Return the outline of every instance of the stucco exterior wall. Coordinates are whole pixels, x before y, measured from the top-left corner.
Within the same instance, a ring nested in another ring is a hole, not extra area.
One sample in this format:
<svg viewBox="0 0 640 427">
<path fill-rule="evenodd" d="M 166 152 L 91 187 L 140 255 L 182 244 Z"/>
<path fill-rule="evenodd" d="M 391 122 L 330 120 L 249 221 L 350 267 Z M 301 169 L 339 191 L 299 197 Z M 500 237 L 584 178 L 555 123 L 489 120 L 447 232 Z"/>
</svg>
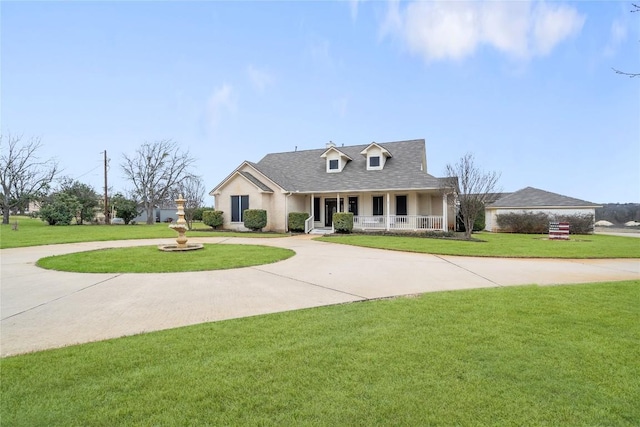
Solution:
<svg viewBox="0 0 640 427">
<path fill-rule="evenodd" d="M 273 215 L 278 213 L 278 204 L 277 199 L 279 194 L 275 192 L 273 193 L 264 192 L 257 187 L 241 175 L 236 175 L 229 180 L 224 186 L 219 189 L 219 193 L 215 197 L 215 205 L 217 210 L 223 211 L 224 222 L 222 228 L 231 230 L 242 231 L 249 231 L 244 226 L 243 222 L 231 222 L 231 196 L 240 196 L 245 195 L 249 196 L 249 209 L 263 209 L 267 211 L 267 225 L 264 230 L 270 231 L 277 227 L 277 217 Z"/>
<path fill-rule="evenodd" d="M 515 208 L 499 208 L 493 209 L 487 208 L 485 211 L 485 230 L 490 231 L 499 232 L 500 230 L 497 224 L 497 216 L 501 214 L 514 213 L 518 213 L 518 214 L 527 212 L 532 213 L 545 213 L 549 215 L 578 215 L 591 214 L 595 217 L 595 208 L 533 208 L 529 209 Z"/>
</svg>

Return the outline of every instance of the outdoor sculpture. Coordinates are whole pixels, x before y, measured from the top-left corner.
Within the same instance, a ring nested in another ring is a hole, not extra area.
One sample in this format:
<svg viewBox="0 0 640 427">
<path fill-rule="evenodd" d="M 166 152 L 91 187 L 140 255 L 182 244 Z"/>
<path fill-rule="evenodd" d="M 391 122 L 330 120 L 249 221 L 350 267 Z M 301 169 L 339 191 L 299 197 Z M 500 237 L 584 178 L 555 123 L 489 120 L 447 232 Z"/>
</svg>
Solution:
<svg viewBox="0 0 640 427">
<path fill-rule="evenodd" d="M 184 217 L 184 202 L 187 200 L 180 194 L 178 199 L 175 200 L 178 209 L 177 213 L 178 219 L 175 223 L 170 224 L 169 227 L 175 230 L 178 234 L 175 245 L 160 245 L 158 249 L 165 251 L 183 251 L 194 250 L 203 248 L 203 244 L 187 244 L 188 239 L 186 238 L 187 223 Z"/>
</svg>

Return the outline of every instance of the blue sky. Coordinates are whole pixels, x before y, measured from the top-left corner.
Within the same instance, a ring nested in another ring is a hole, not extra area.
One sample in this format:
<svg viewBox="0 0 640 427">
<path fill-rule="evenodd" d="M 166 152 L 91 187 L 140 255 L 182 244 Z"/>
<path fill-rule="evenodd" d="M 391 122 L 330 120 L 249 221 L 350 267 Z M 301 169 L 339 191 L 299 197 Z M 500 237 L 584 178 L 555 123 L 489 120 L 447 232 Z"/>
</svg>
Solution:
<svg viewBox="0 0 640 427">
<path fill-rule="evenodd" d="M 56 156 L 66 175 L 103 190 L 102 151 L 106 149 L 110 158 L 109 181 L 115 192 L 130 189 L 120 169 L 123 154 L 133 155 L 141 143 L 173 138 L 197 160 L 196 169 L 209 191 L 245 160 L 259 161 L 266 153 L 323 148 L 328 141 L 348 145 L 425 138 L 429 173 L 441 177 L 447 164 L 472 151 L 480 168 L 501 172 L 500 186 L 507 192 L 530 186 L 594 202 L 640 202 L 640 76 L 633 79 L 613 73 L 612 67 L 640 73 L 640 13 L 630 13 L 631 2 L 385 2 L 381 1 L 307 2 L 1 2 L 1 131 L 42 138 L 41 157 Z"/>
</svg>

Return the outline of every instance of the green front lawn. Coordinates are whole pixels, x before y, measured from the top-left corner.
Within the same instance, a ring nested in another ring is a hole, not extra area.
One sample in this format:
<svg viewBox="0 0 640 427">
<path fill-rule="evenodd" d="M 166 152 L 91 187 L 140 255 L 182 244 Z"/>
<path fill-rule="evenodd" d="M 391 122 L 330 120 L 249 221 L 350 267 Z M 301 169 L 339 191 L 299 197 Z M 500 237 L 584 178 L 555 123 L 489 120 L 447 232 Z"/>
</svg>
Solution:
<svg viewBox="0 0 640 427">
<path fill-rule="evenodd" d="M 355 234 L 324 236 L 316 239 L 322 241 L 374 248 L 445 255 L 451 255 L 493 257 L 557 258 L 640 258 L 640 239 L 636 238 L 605 235 L 572 235 L 568 241 L 558 240 L 548 240 L 546 236 L 538 235 L 495 233 L 482 232 L 473 234 L 474 238 L 483 241 L 466 241 L 447 239 L 366 235 Z"/>
<path fill-rule="evenodd" d="M 115 248 L 81 252 L 43 258 L 37 261 L 37 265 L 42 268 L 74 272 L 91 273 L 158 273 L 213 270 L 237 268 L 272 263 L 286 259 L 296 254 L 292 250 L 281 248 L 257 245 L 215 244 L 205 244 L 203 249 L 183 252 L 164 252 L 159 250 L 157 246 L 144 246 L 124 248 Z"/>
<path fill-rule="evenodd" d="M 0 226 L 0 248 L 10 248 L 52 244 L 135 239 L 160 238 L 177 238 L 177 233 L 168 227 L 168 223 L 160 223 L 152 225 L 141 224 L 133 225 L 92 225 L 50 226 L 41 220 L 27 217 L 11 217 L 11 224 Z M 193 225 L 197 230 L 186 232 L 187 238 L 194 237 L 217 237 L 221 236 L 230 237 L 278 237 L 287 236 L 286 234 L 266 233 L 240 233 L 220 231 L 215 231 L 200 222 Z M 18 221 L 18 231 L 13 231 L 11 225 L 14 221 Z"/>
<path fill-rule="evenodd" d="M 3 425 L 19 426 L 154 425 L 408 425 L 459 425 L 640 426 L 640 281 L 549 287 L 528 286 L 425 294 L 419 297 L 356 303 L 218 322 L 1 359 L 0 410 Z"/>
</svg>

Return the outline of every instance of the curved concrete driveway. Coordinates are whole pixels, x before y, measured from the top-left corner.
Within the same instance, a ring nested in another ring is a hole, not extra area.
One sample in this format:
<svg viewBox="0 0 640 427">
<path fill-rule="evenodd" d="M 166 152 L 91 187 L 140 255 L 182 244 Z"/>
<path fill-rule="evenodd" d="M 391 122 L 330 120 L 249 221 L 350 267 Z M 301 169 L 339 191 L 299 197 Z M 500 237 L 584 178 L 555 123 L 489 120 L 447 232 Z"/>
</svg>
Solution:
<svg viewBox="0 0 640 427">
<path fill-rule="evenodd" d="M 85 274 L 50 271 L 38 268 L 34 264 L 40 257 L 102 248 L 174 243 L 169 239 L 79 243 L 1 250 L 1 296 L 0 349 L 3 356 L 218 320 L 312 307 L 434 291 L 530 284 L 553 284 L 635 279 L 640 279 L 640 260 L 559 260 L 503 259 L 429 255 L 370 249 L 313 241 L 307 236 L 292 237 L 264 239 L 234 238 L 191 238 L 189 242 L 212 243 L 237 243 L 271 245 L 293 249 L 297 253 L 294 257 L 278 263 L 238 269 L 187 273 L 141 274 Z"/>
</svg>

